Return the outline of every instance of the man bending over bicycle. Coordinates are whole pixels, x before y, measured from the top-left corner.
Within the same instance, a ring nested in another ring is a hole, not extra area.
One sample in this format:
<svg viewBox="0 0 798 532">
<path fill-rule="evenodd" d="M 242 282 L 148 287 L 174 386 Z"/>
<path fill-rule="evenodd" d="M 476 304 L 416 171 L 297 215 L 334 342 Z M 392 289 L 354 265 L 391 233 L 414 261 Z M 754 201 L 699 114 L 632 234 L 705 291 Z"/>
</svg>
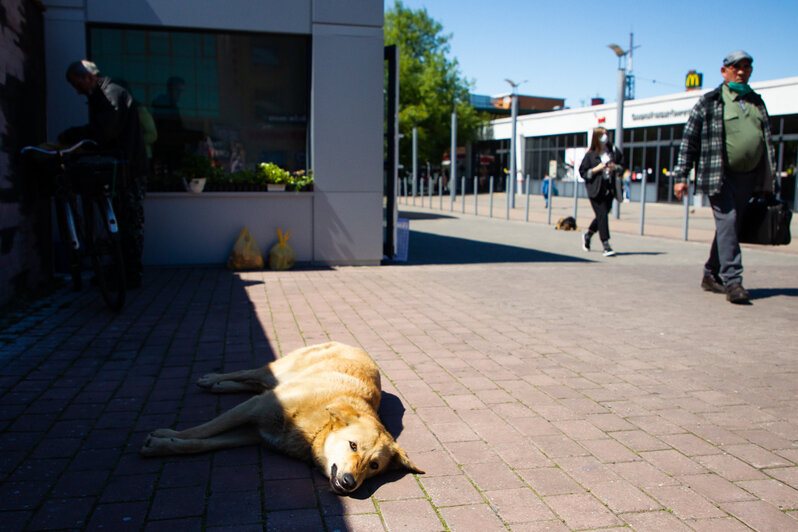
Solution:
<svg viewBox="0 0 798 532">
<path fill-rule="evenodd" d="M 84 59 L 70 64 L 66 73 L 67 80 L 79 94 L 87 96 L 89 111 L 89 121 L 87 125 L 66 129 L 58 138 L 60 144 L 73 144 L 86 137 L 97 142 L 100 150 L 119 157 L 128 163 L 128 177 L 117 184 L 121 234 L 128 288 L 137 288 L 141 286 L 144 214 L 142 205 L 147 167 L 146 150 L 135 102 L 130 93 L 107 77 L 101 76 L 97 67 L 93 62 Z"/>
</svg>

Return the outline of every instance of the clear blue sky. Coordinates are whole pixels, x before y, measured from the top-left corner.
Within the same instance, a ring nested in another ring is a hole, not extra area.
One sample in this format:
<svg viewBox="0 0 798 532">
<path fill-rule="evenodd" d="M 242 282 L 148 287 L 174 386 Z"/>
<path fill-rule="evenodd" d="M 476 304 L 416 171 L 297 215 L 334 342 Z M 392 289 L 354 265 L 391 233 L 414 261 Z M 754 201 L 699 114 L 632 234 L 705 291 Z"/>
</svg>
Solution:
<svg viewBox="0 0 798 532">
<path fill-rule="evenodd" d="M 692 68 L 704 74 L 704 89 L 721 83 L 720 69 L 722 58 L 733 50 L 744 49 L 754 57 L 754 69 L 751 82 L 798 76 L 798 0 L 637 0 L 580 1 L 572 0 L 404 0 L 404 6 L 414 9 L 425 8 L 431 17 L 442 24 L 444 34 L 451 34 L 449 58 L 458 60 L 461 75 L 473 83 L 472 93 L 494 95 L 510 92 L 505 77 L 517 82 L 528 80 L 518 88 L 519 94 L 565 98 L 567 107 L 588 106 L 592 97 L 599 96 L 610 102 L 616 101 L 618 58 L 606 45 L 615 43 L 628 50 L 630 33 L 634 32 L 633 73 L 636 77 L 636 98 L 643 98 L 683 91 L 686 73 Z M 394 0 L 385 0 L 386 11 L 394 5 Z"/>
</svg>

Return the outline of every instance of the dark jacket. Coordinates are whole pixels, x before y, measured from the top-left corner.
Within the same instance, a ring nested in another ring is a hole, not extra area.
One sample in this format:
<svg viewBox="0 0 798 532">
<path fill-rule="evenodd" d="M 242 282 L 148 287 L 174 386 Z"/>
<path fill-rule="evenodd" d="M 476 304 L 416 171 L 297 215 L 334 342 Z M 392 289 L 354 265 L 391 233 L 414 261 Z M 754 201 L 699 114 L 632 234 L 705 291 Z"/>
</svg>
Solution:
<svg viewBox="0 0 798 532">
<path fill-rule="evenodd" d="M 585 181 L 586 190 L 589 198 L 597 198 L 603 193 L 609 192 L 617 199 L 617 190 L 620 183 L 618 176 L 623 172 L 623 156 L 621 151 L 615 146 L 612 147 L 611 159 L 615 164 L 615 169 L 613 177 L 610 183 L 605 183 L 601 174 L 589 175 L 589 170 L 597 166 L 601 162 L 599 154 L 593 151 L 588 151 L 585 155 L 579 168 L 579 172 L 581 176 Z"/>
<path fill-rule="evenodd" d="M 132 97 L 123 87 L 111 82 L 109 78 L 101 77 L 97 88 L 88 96 L 89 112 L 89 124 L 82 126 L 69 128 L 58 137 L 61 142 L 72 144 L 86 138 L 97 141 L 100 150 L 125 159 L 130 163 L 131 173 L 137 175 L 146 170 L 146 151 L 136 104 Z"/>
<path fill-rule="evenodd" d="M 696 190 L 706 195 L 713 195 L 720 192 L 727 160 L 723 102 L 721 91 L 722 85 L 700 98 L 693 108 L 684 129 L 676 165 L 673 172 L 674 182 L 686 182 L 691 168 L 696 165 Z M 770 126 L 770 120 L 763 100 L 757 93 L 753 92 L 743 96 L 744 100 L 756 105 L 763 118 L 763 136 L 766 146 L 756 185 L 758 191 L 773 191 L 776 165 L 775 152 Z"/>
</svg>

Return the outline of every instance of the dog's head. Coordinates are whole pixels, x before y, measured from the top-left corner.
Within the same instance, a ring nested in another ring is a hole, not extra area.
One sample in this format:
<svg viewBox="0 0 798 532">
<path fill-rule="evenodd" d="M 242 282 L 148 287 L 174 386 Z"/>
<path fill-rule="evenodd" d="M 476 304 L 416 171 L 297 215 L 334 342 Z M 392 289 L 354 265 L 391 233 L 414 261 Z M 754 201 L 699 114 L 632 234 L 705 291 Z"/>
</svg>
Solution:
<svg viewBox="0 0 798 532">
<path fill-rule="evenodd" d="M 396 442 L 376 417 L 359 413 L 348 404 L 337 404 L 327 408 L 332 418 L 331 428 L 324 441 L 322 456 L 315 457 L 325 474 L 329 477 L 332 490 L 337 494 L 344 495 L 352 493 L 367 479 L 390 469 L 405 469 L 417 473 L 425 473 L 412 463 L 404 450 Z"/>
</svg>

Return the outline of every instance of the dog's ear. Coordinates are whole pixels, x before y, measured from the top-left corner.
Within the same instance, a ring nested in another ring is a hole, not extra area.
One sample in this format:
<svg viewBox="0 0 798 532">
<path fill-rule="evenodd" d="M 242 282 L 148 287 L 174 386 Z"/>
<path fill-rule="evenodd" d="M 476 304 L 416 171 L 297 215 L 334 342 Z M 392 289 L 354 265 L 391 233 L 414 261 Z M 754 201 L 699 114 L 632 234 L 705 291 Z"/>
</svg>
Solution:
<svg viewBox="0 0 798 532">
<path fill-rule="evenodd" d="M 349 405 L 345 403 L 337 403 L 327 406 L 327 410 L 332 418 L 335 424 L 339 426 L 346 426 L 350 424 L 352 420 L 359 418 L 359 413 Z"/>
<path fill-rule="evenodd" d="M 406 451 L 396 444 L 393 447 L 394 454 L 391 460 L 390 468 L 395 469 L 405 469 L 417 474 L 424 474 L 425 472 L 416 466 L 408 457 Z"/>
</svg>

